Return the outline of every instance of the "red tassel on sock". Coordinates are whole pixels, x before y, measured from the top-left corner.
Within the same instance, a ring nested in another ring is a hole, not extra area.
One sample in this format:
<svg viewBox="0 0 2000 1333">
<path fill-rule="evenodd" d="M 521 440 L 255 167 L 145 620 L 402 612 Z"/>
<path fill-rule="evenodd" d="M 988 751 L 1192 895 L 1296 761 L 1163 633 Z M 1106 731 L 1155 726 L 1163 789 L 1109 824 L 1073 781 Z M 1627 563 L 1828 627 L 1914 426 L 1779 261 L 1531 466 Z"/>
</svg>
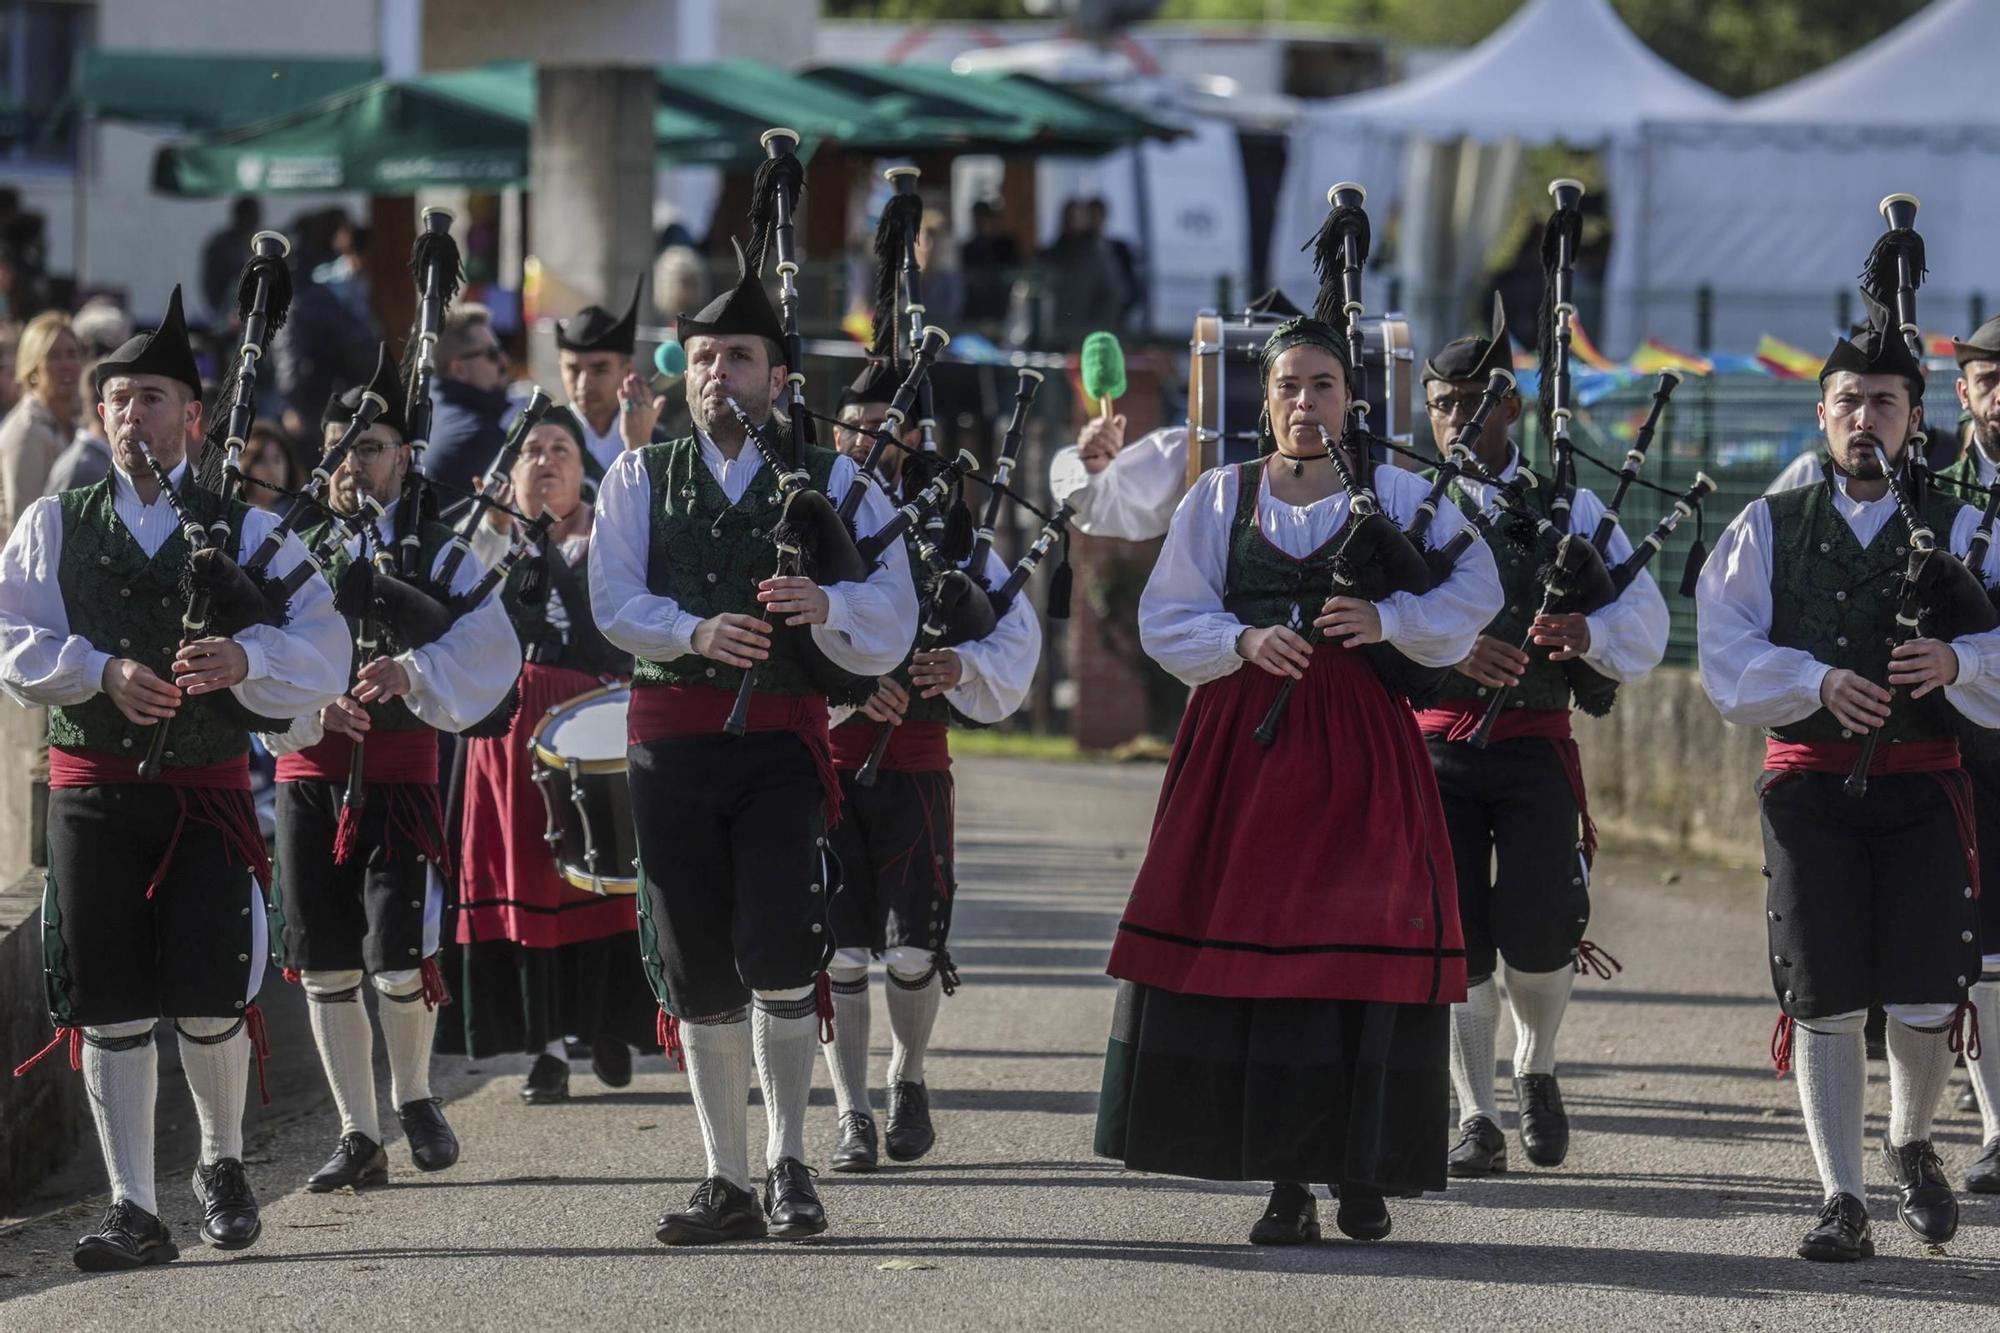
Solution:
<svg viewBox="0 0 2000 1333">
<path fill-rule="evenodd" d="M 815 975 L 814 988 L 815 1009 L 819 1020 L 819 1041 L 824 1045 L 834 1042 L 834 1010 L 830 975 L 823 970 Z"/>
<path fill-rule="evenodd" d="M 433 1010 L 452 1003 L 452 999 L 444 983 L 434 956 L 424 958 L 421 968 L 422 997 L 427 1009 Z"/>
<path fill-rule="evenodd" d="M 69 1061 L 72 1071 L 81 1071 L 82 1028 L 58 1026 L 55 1030 L 54 1036 L 46 1045 L 14 1069 L 13 1074 L 16 1078 L 24 1076 L 66 1040 L 69 1044 Z"/>
<path fill-rule="evenodd" d="M 336 864 L 346 864 L 358 849 L 361 808 L 358 804 L 352 805 L 343 803 L 338 819 L 333 846 L 333 854 Z"/>
<path fill-rule="evenodd" d="M 287 967 L 282 970 L 281 975 L 284 981 L 291 984 L 301 984 L 301 974 L 298 968 Z"/>
<path fill-rule="evenodd" d="M 680 1037 L 680 1020 L 661 1009 L 656 1024 L 656 1034 L 666 1057 L 674 1062 L 679 1071 L 685 1072 L 687 1067 L 685 1053 Z"/>
<path fill-rule="evenodd" d="M 1793 1058 L 1794 1036 L 1794 1021 L 1789 1015 L 1781 1013 L 1774 1027 L 1770 1044 L 1770 1051 L 1777 1077 L 1782 1078 L 1791 1073 Z"/>
<path fill-rule="evenodd" d="M 246 1007 L 245 1016 L 246 1031 L 249 1037 L 251 1052 L 257 1073 L 260 1093 L 260 1104 L 267 1106 L 272 1104 L 266 1076 L 266 1066 L 269 1055 L 269 1044 L 263 1015 L 260 1008 L 254 1003 Z"/>
<path fill-rule="evenodd" d="M 1600 979 L 1611 980 L 1615 972 L 1622 972 L 1622 964 L 1606 950 L 1587 938 L 1579 942 L 1574 959 L 1574 968 L 1577 973 L 1594 972 Z"/>
<path fill-rule="evenodd" d="M 1955 1010 L 1951 1021 L 1948 1041 L 1949 1049 L 1955 1053 L 1963 1055 L 1966 1060 L 1976 1062 L 1983 1056 L 1983 1047 L 1977 1010 L 1970 1001 L 1962 1001 Z"/>
</svg>

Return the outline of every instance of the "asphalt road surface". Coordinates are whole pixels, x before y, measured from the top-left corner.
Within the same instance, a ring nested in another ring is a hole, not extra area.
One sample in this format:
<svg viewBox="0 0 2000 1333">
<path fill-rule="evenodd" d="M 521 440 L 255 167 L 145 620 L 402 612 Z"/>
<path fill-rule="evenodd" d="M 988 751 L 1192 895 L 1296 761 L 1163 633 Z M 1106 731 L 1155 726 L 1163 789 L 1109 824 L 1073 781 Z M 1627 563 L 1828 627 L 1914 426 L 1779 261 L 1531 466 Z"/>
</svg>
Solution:
<svg viewBox="0 0 2000 1333">
<path fill-rule="evenodd" d="M 71 1268 L 69 1246 L 103 1208 L 102 1195 L 0 1231 L 0 1327 L 9 1330 L 761 1327 L 766 1328 L 1223 1327 L 1971 1329 L 2000 1325 L 2000 1198 L 1964 1197 L 1965 1225 L 1946 1255 L 1928 1255 L 1899 1226 L 1879 1158 L 1868 1161 L 1880 1258 L 1852 1266 L 1814 1266 L 1790 1256 L 1819 1199 L 1791 1083 L 1774 1080 L 1766 1052 L 1771 1022 L 1756 874 L 1614 853 L 1600 864 L 1592 936 L 1625 964 L 1615 981 L 1582 980 L 1563 1037 L 1563 1079 L 1576 1139 L 1565 1167 L 1538 1171 L 1515 1149 L 1511 1174 L 1395 1205 L 1391 1240 L 1262 1250 L 1243 1241 L 1262 1204 L 1263 1188 L 1133 1175 L 1090 1155 L 1093 1118 L 1113 988 L 1101 972 L 1113 928 L 1143 849 L 1161 769 L 983 760 L 960 763 L 961 898 L 952 948 L 967 985 L 944 1006 L 929 1067 L 940 1145 L 923 1163 L 819 1182 L 833 1226 L 816 1242 L 668 1251 L 651 1238 L 655 1215 L 682 1202 L 704 1167 L 684 1079 L 650 1059 L 627 1090 L 603 1090 L 579 1064 L 569 1105 L 529 1109 L 515 1096 L 527 1059 L 441 1063 L 438 1084 L 466 1150 L 454 1171 L 420 1177 L 393 1140 L 391 1185 L 356 1196 L 297 1192 L 338 1136 L 332 1109 L 313 1082 L 309 1040 L 294 1015 L 275 1112 L 252 1110 L 248 1153 L 266 1224 L 256 1248 L 228 1257 L 193 1244 L 198 1218 L 186 1185 L 193 1130 L 185 1112 L 164 1111 L 160 1197 L 186 1258 L 164 1269 L 89 1278 Z M 1977 1149 L 1977 1118 L 1943 1110 L 1937 1139 L 1953 1178 Z M 834 1112 L 822 1069 L 808 1151 L 822 1161 L 835 1140 Z M 1887 1081 L 1871 1068 L 1870 1138 L 1885 1128 Z M 874 1079 L 883 1079 L 887 1021 L 877 1001 Z M 77 1193 L 104 1188 L 87 1141 Z M 762 1111 L 751 1108 L 753 1158 L 762 1148 Z"/>
</svg>

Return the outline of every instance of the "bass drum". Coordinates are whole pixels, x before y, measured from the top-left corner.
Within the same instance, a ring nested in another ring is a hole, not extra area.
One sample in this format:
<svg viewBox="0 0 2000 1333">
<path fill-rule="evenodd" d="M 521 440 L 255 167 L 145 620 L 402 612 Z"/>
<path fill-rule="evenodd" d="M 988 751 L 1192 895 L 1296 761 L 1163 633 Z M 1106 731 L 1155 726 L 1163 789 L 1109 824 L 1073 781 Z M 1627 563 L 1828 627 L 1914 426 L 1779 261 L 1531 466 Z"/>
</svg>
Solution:
<svg viewBox="0 0 2000 1333">
<path fill-rule="evenodd" d="M 1262 316 L 1222 316 L 1211 310 L 1198 314 L 1192 334 L 1188 411 L 1188 485 L 1210 467 L 1249 460 L 1257 457 L 1260 414 L 1263 402 L 1258 360 L 1265 341 L 1281 321 Z M 1365 342 L 1360 378 L 1363 394 L 1370 405 L 1369 428 L 1374 433 L 1406 445 L 1413 436 L 1412 401 L 1414 358 L 1407 321 L 1393 315 L 1362 320 Z M 1395 464 L 1394 457 L 1377 461 Z"/>
<path fill-rule="evenodd" d="M 546 711 L 528 741 L 534 764 L 534 779 L 548 815 L 545 836 L 560 875 L 575 889 L 602 895 L 636 894 L 638 855 L 627 773 L 627 720 L 630 686 L 618 684 L 590 690 Z"/>
</svg>

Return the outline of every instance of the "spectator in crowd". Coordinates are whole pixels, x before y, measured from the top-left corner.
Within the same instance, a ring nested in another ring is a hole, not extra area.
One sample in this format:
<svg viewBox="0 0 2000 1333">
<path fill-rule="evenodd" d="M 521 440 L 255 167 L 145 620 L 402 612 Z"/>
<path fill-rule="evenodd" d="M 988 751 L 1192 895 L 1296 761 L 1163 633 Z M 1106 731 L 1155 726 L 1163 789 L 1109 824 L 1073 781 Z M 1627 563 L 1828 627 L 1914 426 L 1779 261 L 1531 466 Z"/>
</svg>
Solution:
<svg viewBox="0 0 2000 1333">
<path fill-rule="evenodd" d="M 1075 197 L 1063 205 L 1061 231 L 1056 240 L 1039 255 L 1048 336 L 1063 346 L 1077 346 L 1086 334 L 1097 329 L 1123 330 L 1123 313 L 1130 303 L 1130 292 L 1117 259 L 1102 237 L 1092 231 L 1087 201 Z"/>
<path fill-rule="evenodd" d="M 441 324 L 437 354 L 438 367 L 432 390 L 433 415 L 425 472 L 454 487 L 469 488 L 495 458 L 504 440 L 503 422 L 511 411 L 506 389 L 508 363 L 506 353 L 492 328 L 490 313 L 485 306 L 469 303 L 453 306 Z"/>
<path fill-rule="evenodd" d="M 250 255 L 250 241 L 262 225 L 261 205 L 255 197 L 243 196 L 233 201 L 230 224 L 214 233 L 205 243 L 202 254 L 201 289 L 212 323 L 222 327 L 232 323 L 235 315 L 236 287 L 240 271 Z"/>
<path fill-rule="evenodd" d="M 251 505 L 283 514 L 292 502 L 289 493 L 297 490 L 303 480 L 301 467 L 281 431 L 272 423 L 260 421 L 253 424 L 247 435 L 241 465 L 244 480 L 243 497 Z"/>
<path fill-rule="evenodd" d="M 280 422 L 290 438 L 318 440 L 320 413 L 336 390 L 366 382 L 373 376 L 378 339 L 371 324 L 357 318 L 345 304 L 314 277 L 314 271 L 329 252 L 310 238 L 323 233 L 324 217 L 310 216 L 299 219 L 300 238 L 292 253 L 294 297 L 285 327 L 273 338 L 271 350 L 275 384 L 281 403 Z"/>
<path fill-rule="evenodd" d="M 996 322 L 1006 318 L 1011 285 L 1022 262 L 1020 246 L 1014 237 L 1003 230 L 1000 208 L 995 202 L 982 200 L 974 203 L 972 210 L 973 235 L 960 246 L 959 261 L 965 290 L 963 317 L 969 323 Z"/>
<path fill-rule="evenodd" d="M 314 279 L 337 297 L 352 314 L 373 329 L 375 322 L 365 264 L 365 254 L 369 237 L 368 229 L 340 213 L 334 223 L 331 238 L 333 257 L 315 269 Z"/>
<path fill-rule="evenodd" d="M 949 329 L 957 329 L 962 319 L 965 302 L 965 280 L 958 267 L 958 256 L 946 214 L 941 209 L 927 208 L 923 211 L 921 226 L 915 248 L 917 263 L 922 275 L 922 288 L 927 322 Z"/>
<path fill-rule="evenodd" d="M 1139 264 L 1132 248 L 1128 243 L 1107 234 L 1108 206 L 1101 197 L 1093 197 L 1085 202 L 1085 222 L 1090 233 L 1109 253 L 1115 262 L 1126 292 L 1126 300 L 1121 308 L 1122 322 L 1129 323 L 1136 317 L 1144 292 Z"/>
<path fill-rule="evenodd" d="M 112 461 L 111 445 L 95 407 L 101 400 L 101 386 L 97 364 L 94 359 L 85 369 L 82 380 L 86 393 L 71 443 L 60 454 L 51 468 L 44 489 L 45 494 L 50 495 L 92 484 L 108 475 Z"/>
<path fill-rule="evenodd" d="M 98 296 L 85 301 L 72 318 L 71 323 L 87 359 L 95 360 L 113 352 L 134 334 L 130 318 L 118 304 L 106 297 Z"/>
<path fill-rule="evenodd" d="M 71 442 L 82 406 L 80 388 L 83 359 L 81 346 L 65 314 L 47 311 L 29 322 L 21 337 L 15 377 L 24 394 L 0 426 L 0 540 L 4 540 L 28 505 L 42 495 L 52 465 Z"/>
<path fill-rule="evenodd" d="M 16 363 L 22 329 L 18 323 L 0 318 L 0 417 L 11 411 L 21 399 L 23 392 L 15 377 Z"/>
</svg>

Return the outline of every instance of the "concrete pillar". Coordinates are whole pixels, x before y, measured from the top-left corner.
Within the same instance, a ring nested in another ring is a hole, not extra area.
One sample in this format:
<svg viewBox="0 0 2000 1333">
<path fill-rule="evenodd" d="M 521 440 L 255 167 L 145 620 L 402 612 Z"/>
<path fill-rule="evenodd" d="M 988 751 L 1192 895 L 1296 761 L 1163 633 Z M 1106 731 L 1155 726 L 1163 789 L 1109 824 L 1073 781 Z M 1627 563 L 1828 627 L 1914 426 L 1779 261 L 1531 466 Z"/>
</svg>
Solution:
<svg viewBox="0 0 2000 1333">
<path fill-rule="evenodd" d="M 537 73 L 537 114 L 531 137 L 529 246 L 541 269 L 539 314 L 563 317 L 592 302 L 617 311 L 629 300 L 633 279 L 652 262 L 651 212 L 654 177 L 652 118 L 656 95 L 654 75 L 646 68 L 543 66 Z M 533 376 L 556 396 L 556 354 L 551 336 L 531 333 L 529 362 Z"/>
</svg>

